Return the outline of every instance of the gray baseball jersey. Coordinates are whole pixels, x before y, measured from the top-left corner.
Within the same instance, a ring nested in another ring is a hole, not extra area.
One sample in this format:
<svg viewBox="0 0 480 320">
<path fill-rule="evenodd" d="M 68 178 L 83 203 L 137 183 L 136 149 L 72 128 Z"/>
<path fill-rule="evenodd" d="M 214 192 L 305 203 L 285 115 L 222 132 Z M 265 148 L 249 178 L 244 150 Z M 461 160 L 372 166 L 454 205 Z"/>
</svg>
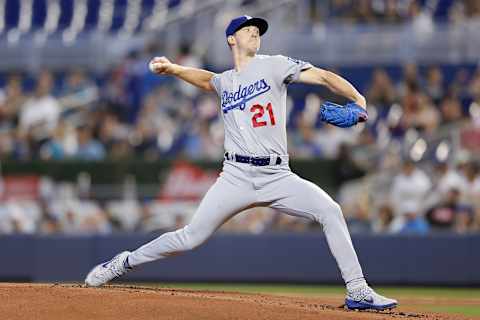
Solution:
<svg viewBox="0 0 480 320">
<path fill-rule="evenodd" d="M 232 69 L 216 75 L 210 80 L 221 100 L 221 109 L 224 120 L 225 132 L 225 140 L 224 145 L 225 151 L 248 155 L 268 155 L 272 154 L 287 155 L 286 112 L 286 101 L 287 85 L 291 82 L 298 79 L 301 71 L 313 67 L 310 63 L 305 62 L 280 55 L 273 56 L 263 55 L 256 55 L 243 70 L 238 72 Z"/>
</svg>

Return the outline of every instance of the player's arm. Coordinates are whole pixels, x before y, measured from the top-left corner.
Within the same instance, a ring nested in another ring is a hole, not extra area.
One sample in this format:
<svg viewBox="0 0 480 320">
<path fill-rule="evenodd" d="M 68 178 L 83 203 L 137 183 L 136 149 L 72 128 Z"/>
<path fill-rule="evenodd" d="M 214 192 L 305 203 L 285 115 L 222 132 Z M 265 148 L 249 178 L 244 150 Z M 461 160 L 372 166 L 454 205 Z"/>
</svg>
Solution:
<svg viewBox="0 0 480 320">
<path fill-rule="evenodd" d="M 312 67 L 301 72 L 297 81 L 298 82 L 308 84 L 321 85 L 325 86 L 329 89 L 336 94 L 340 95 L 354 102 L 366 110 L 366 101 L 364 97 L 358 92 L 352 84 L 345 79 L 339 76 L 332 72 L 322 69 L 316 67 Z"/>
<path fill-rule="evenodd" d="M 177 77 L 201 89 L 208 91 L 213 91 L 214 87 L 212 86 L 210 81 L 215 74 L 215 73 L 206 70 L 195 68 L 187 67 L 172 63 L 165 57 L 155 57 L 149 62 L 149 67 L 152 72 L 156 74 L 172 75 Z"/>
</svg>

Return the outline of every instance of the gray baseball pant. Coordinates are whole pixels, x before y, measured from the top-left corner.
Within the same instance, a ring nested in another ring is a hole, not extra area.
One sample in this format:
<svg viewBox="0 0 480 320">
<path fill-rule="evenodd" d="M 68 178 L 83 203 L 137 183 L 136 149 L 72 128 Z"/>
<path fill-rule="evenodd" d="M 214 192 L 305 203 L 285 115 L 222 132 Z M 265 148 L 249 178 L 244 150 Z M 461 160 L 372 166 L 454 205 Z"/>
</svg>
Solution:
<svg viewBox="0 0 480 320">
<path fill-rule="evenodd" d="M 205 195 L 192 219 L 188 225 L 176 231 L 166 233 L 139 248 L 131 253 L 128 259 L 129 263 L 132 267 L 196 248 L 203 243 L 226 221 L 243 210 L 256 206 L 267 206 L 281 211 L 287 214 L 312 220 L 321 224 L 330 249 L 339 267 L 343 278 L 346 283 L 354 279 L 363 278 L 362 270 L 355 251 L 340 207 L 329 195 L 316 185 L 298 176 L 291 171 L 287 162 L 281 165 L 260 167 L 225 160 L 222 172 L 217 180 Z"/>
</svg>

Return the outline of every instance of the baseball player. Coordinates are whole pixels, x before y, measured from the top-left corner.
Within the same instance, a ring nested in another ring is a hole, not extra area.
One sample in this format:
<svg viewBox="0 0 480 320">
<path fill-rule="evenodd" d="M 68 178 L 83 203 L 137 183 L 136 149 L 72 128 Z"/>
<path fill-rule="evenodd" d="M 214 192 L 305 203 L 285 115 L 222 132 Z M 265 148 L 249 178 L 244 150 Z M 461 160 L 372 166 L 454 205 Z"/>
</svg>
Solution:
<svg viewBox="0 0 480 320">
<path fill-rule="evenodd" d="M 217 74 L 204 70 L 186 67 L 172 63 L 165 57 L 154 57 L 148 66 L 156 74 L 173 75 L 204 90 L 216 92 L 220 98 L 220 112 L 223 118 L 225 130 L 225 157 L 221 174 L 202 200 L 190 223 L 177 231 L 166 233 L 132 252 L 126 251 L 120 253 L 111 260 L 95 266 L 85 278 L 86 286 L 100 286 L 142 264 L 165 258 L 178 253 L 190 250 L 202 244 L 226 221 L 243 210 L 255 206 L 267 206 L 291 215 L 306 218 L 322 224 L 329 247 L 337 263 L 346 284 L 346 307 L 350 309 L 369 309 L 382 310 L 397 307 L 397 301 L 377 294 L 366 283 L 340 207 L 329 195 L 316 185 L 299 177 L 290 170 L 287 149 L 286 122 L 286 104 L 287 84 L 294 82 L 326 86 L 335 93 L 343 96 L 352 102 L 342 106 L 327 102 L 321 106 L 321 120 L 340 127 L 348 127 L 367 120 L 366 100 L 348 81 L 333 73 L 317 68 L 306 62 L 280 55 L 272 56 L 256 54 L 260 47 L 260 38 L 269 28 L 266 20 L 245 15 L 232 20 L 226 30 L 226 39 L 234 60 L 234 69 Z"/>
</svg>

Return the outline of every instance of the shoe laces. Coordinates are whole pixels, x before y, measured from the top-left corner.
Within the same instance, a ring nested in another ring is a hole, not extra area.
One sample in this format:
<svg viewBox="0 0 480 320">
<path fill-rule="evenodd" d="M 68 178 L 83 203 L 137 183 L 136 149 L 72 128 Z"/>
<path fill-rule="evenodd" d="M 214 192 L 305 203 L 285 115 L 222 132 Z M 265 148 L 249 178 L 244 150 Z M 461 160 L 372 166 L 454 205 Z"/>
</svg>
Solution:
<svg viewBox="0 0 480 320">
<path fill-rule="evenodd" d="M 115 277 L 118 277 L 128 272 L 129 270 L 123 266 L 123 261 L 120 261 L 120 256 L 114 258 L 108 267 L 115 275 Z"/>
<path fill-rule="evenodd" d="M 373 293 L 373 290 L 368 286 L 363 286 L 363 287 L 349 291 L 348 295 L 351 298 L 355 301 L 360 301 L 364 299 Z"/>
</svg>

